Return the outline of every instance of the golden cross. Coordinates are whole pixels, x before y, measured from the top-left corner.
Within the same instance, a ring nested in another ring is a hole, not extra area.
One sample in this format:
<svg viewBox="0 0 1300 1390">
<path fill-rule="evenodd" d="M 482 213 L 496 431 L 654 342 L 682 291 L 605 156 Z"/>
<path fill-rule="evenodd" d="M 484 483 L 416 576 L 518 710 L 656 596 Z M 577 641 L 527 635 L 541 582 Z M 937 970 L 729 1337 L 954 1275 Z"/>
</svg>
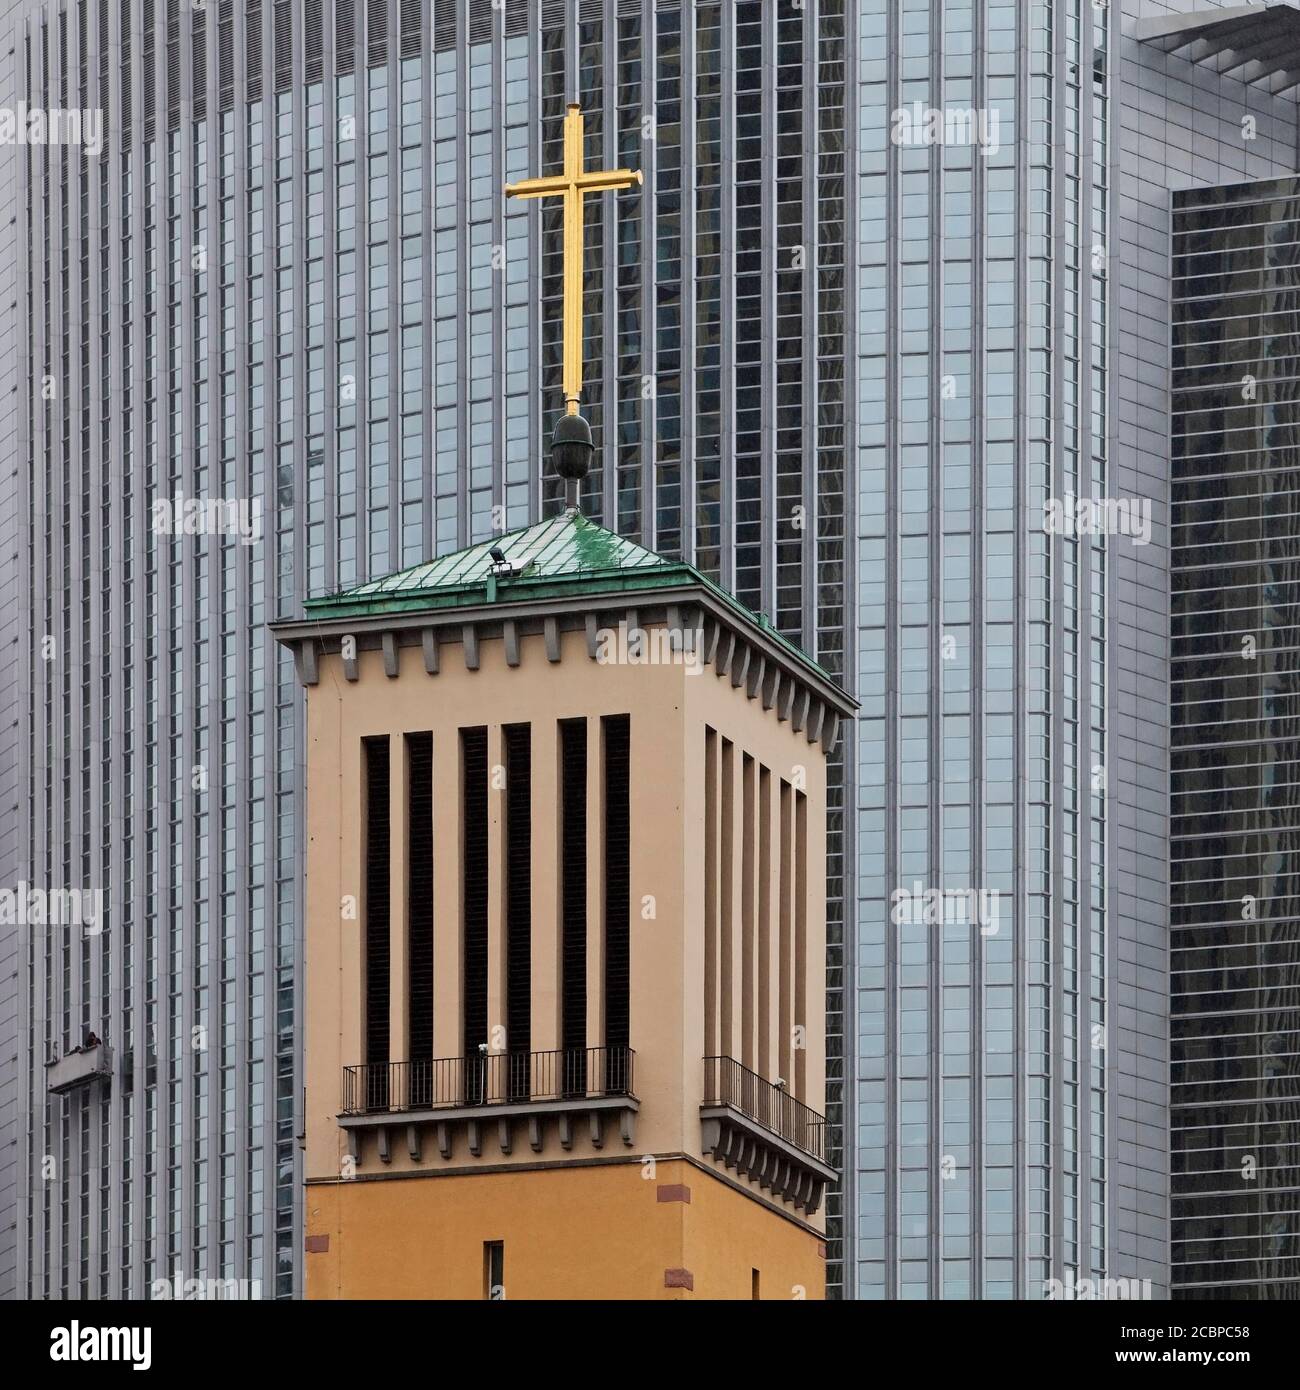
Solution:
<svg viewBox="0 0 1300 1390">
<path fill-rule="evenodd" d="M 582 288 L 585 195 L 642 184 L 642 173 L 624 168 L 600 171 L 584 171 L 584 118 L 577 104 L 568 105 L 564 121 L 564 170 L 560 175 L 527 179 L 504 187 L 507 196 L 526 199 L 560 195 L 564 198 L 563 253 L 563 387 L 568 415 L 577 414 L 582 383 Z"/>
</svg>

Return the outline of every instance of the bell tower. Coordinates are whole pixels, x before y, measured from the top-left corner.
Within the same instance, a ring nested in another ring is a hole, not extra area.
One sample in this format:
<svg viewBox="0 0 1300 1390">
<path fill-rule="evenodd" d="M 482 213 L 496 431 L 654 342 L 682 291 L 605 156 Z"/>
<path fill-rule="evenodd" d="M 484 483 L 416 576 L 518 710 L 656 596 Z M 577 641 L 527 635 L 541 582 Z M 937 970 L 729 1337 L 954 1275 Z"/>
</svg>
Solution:
<svg viewBox="0 0 1300 1390">
<path fill-rule="evenodd" d="M 853 704 L 816 665 L 691 567 L 656 556 L 571 510 L 542 523 L 307 605 L 305 620 L 276 625 L 277 638 L 293 649 L 308 705 L 305 973 L 307 1297 L 316 1298 L 822 1298 L 822 1194 L 833 1175 L 824 1150 L 825 758 Z"/>
<path fill-rule="evenodd" d="M 829 1180 L 824 1124 L 826 756 L 856 704 L 812 661 L 691 566 L 656 555 L 583 517 L 576 500 L 592 453 L 592 432 L 580 412 L 582 198 L 640 180 L 631 170 L 583 171 L 581 112 L 566 116 L 564 174 L 511 186 L 510 196 L 565 199 L 565 403 L 551 451 L 569 503 L 560 516 L 308 604 L 304 619 L 274 625 L 306 688 L 305 1161 L 306 1290 L 308 1298 L 777 1299 L 825 1297 L 822 1196 Z"/>
</svg>

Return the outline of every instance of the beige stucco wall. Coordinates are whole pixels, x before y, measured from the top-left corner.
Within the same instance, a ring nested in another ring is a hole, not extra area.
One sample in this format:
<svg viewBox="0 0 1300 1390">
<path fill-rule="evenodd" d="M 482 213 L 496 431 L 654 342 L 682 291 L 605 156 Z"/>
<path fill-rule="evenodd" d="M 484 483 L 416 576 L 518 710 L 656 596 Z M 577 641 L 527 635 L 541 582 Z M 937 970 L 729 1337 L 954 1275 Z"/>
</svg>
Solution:
<svg viewBox="0 0 1300 1390">
<path fill-rule="evenodd" d="M 390 678 L 376 649 L 359 653 L 359 680 L 348 682 L 339 656 L 325 654 L 307 700 L 306 1177 L 331 1179 L 349 1171 L 346 1136 L 338 1124 L 343 1067 L 364 1060 L 362 1006 L 362 738 L 390 734 L 393 868 L 392 1059 L 404 1059 L 405 764 L 402 733 L 432 731 L 434 775 L 434 1056 L 460 1055 L 460 965 L 459 728 L 487 725 L 490 765 L 501 762 L 501 725 L 523 721 L 532 725 L 532 1049 L 559 1045 L 557 720 L 586 716 L 589 723 L 589 980 L 599 980 L 601 903 L 599 716 L 627 713 L 631 722 L 630 1024 L 639 1112 L 633 1154 L 701 1154 L 699 1117 L 704 1055 L 704 728 L 710 725 L 781 778 L 802 781 L 807 797 L 806 954 L 803 997 L 794 1005 L 808 1045 L 803 1102 L 824 1111 L 824 880 L 825 767 L 823 750 L 709 666 L 692 675 L 684 665 L 601 665 L 590 659 L 582 632 L 562 633 L 560 662 L 549 662 L 541 635 L 521 639 L 519 667 L 508 667 L 502 639 L 481 640 L 479 670 L 467 670 L 457 644 L 443 644 L 438 675 L 427 674 L 418 646 L 402 648 L 399 676 Z M 490 790 L 489 1029 L 503 1020 L 502 795 Z M 396 1138 L 384 1173 L 452 1166 L 470 1161 L 463 1145 L 448 1162 L 427 1142 L 417 1165 Z M 516 1161 L 566 1160 L 593 1153 L 584 1132 L 567 1153 L 551 1128 L 541 1155 L 516 1141 Z M 361 1173 L 380 1170 L 372 1139 L 359 1155 Z M 588 1045 L 600 1043 L 598 1008 L 590 999 Z M 489 1135 L 482 1163 L 509 1163 Z M 355 918 L 342 915 L 348 897 L 358 902 Z M 775 1063 L 754 1067 L 774 1081 Z M 628 1153 L 615 1134 L 605 1145 Z"/>
</svg>

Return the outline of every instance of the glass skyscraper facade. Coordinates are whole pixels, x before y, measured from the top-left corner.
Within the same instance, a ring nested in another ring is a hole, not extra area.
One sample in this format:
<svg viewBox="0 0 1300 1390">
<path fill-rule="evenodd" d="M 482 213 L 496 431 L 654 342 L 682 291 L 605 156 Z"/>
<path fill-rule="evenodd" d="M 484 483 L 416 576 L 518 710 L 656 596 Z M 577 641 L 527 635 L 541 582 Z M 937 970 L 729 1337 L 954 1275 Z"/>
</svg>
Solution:
<svg viewBox="0 0 1300 1390">
<path fill-rule="evenodd" d="M 1110 840 L 1107 711 L 1107 538 L 1045 532 L 1044 507 L 1050 500 L 1106 494 L 1111 298 L 1106 260 L 1111 170 L 1109 60 L 1114 10 L 1089 4 L 864 3 L 858 15 L 857 636 L 857 1068 L 854 1162 L 858 1296 L 882 1298 L 1044 1298 L 1048 1280 L 1129 1275 L 1110 1257 L 1107 1142 L 1114 1106 L 1104 1056 L 1109 1029 L 1107 867 Z M 996 930 L 966 921 L 891 922 L 890 894 L 910 885 L 998 892 Z M 937 111 L 939 139 L 927 141 L 923 118 Z"/>
<path fill-rule="evenodd" d="M 266 621 L 299 613 L 305 596 L 388 572 L 559 508 L 557 483 L 539 466 L 559 402 L 560 211 L 505 201 L 503 183 L 557 167 L 564 102 L 584 105 L 588 162 L 642 168 L 643 190 L 588 203 L 585 404 L 598 443 L 587 511 L 668 555 L 690 557 L 839 675 L 847 662 L 846 479 L 849 271 L 845 137 L 848 70 L 844 0 L 817 5 L 414 0 L 219 0 L 200 9 L 171 0 L 88 0 L 18 9 L 18 96 L 32 106 L 102 109 L 103 150 L 35 145 L 23 152 L 23 505 L 30 529 L 21 777 L 28 792 L 17 870 L 28 882 L 103 890 L 103 928 L 23 934 L 18 1286 L 36 1296 L 144 1296 L 159 1278 L 250 1278 L 266 1297 L 296 1293 L 300 1226 L 294 1183 L 301 1104 L 294 1023 L 300 999 L 301 721 L 293 671 L 265 634 Z M 833 1157 L 841 1165 L 845 809 L 841 760 L 833 794 L 829 892 Z M 115 1049 L 113 1084 L 48 1096 L 43 1070 L 93 1029 Z M 257 534 L 156 534 L 158 500 L 242 502 Z M 837 1195 L 830 1258 L 841 1272 Z"/>
<path fill-rule="evenodd" d="M 1172 1069 L 1172 1274 L 1175 1297 L 1295 1299 L 1300 1293 L 1300 1086 L 1295 1069 L 1300 1022 L 1300 906 L 1297 902 L 1296 828 L 1300 820 L 1300 751 L 1297 747 L 1300 548 L 1297 532 L 1296 386 L 1300 373 L 1300 180 L 1288 177 L 1177 193 L 1173 210 L 1172 539 L 1171 670 L 1173 736 L 1171 789 Z"/>
<path fill-rule="evenodd" d="M 828 897 L 828 1157 L 844 1174 L 827 1201 L 832 1297 L 1037 1298 L 1084 1278 L 1152 1278 L 1161 1295 L 1169 1270 L 1168 540 L 1169 187 L 1278 174 L 1294 157 L 1295 104 L 1132 38 L 1140 0 L 696 0 L 209 0 L 19 0 L 8 9 L 14 101 L 103 111 L 103 149 L 28 145 L 0 162 L 16 186 L 16 449 L 25 661 L 15 690 L 19 846 L 0 845 L 16 881 L 104 891 L 104 929 L 12 935 L 19 1007 L 17 1287 L 38 1296 L 142 1294 L 161 1277 L 250 1277 L 267 1297 L 299 1292 L 301 740 L 299 689 L 264 624 L 301 614 L 304 598 L 397 570 L 560 508 L 545 449 L 560 403 L 560 208 L 504 199 L 503 184 L 558 169 L 565 102 L 584 108 L 588 165 L 642 169 L 642 187 L 587 201 L 583 396 L 598 450 L 583 501 L 588 514 L 666 555 L 686 557 L 773 621 L 862 700 L 831 767 Z M 1092 528 L 1048 524 L 1075 500 L 1133 495 L 1157 508 L 1150 549 Z M 49 1096 L 44 1067 L 94 1029 L 116 1050 L 113 1085 Z M 157 501 L 242 502 L 257 535 L 157 534 Z M 894 913 L 898 893 L 996 894 L 996 921 Z M 1202 947 L 1175 845 L 1175 980 Z M 1197 1040 L 1176 1042 L 1174 1105 L 1212 1106 L 1195 1069 Z M 1190 1157 L 1174 1218 L 1194 1221 Z M 1183 1226 L 1185 1244 L 1248 1235 Z M 1238 96 L 1260 138 L 1242 141 Z"/>
</svg>

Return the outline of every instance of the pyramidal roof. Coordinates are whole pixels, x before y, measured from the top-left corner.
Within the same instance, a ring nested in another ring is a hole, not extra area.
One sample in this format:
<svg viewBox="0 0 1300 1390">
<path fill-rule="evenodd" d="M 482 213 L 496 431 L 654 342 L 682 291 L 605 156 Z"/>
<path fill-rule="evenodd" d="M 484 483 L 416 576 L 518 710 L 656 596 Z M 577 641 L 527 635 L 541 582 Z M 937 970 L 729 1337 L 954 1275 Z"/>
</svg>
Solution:
<svg viewBox="0 0 1300 1390">
<path fill-rule="evenodd" d="M 668 559 L 599 525 L 578 511 L 570 510 L 535 524 L 500 535 L 377 580 L 305 601 L 306 619 L 331 621 L 413 612 L 429 612 L 494 603 L 533 602 L 554 598 L 626 594 L 691 584 L 702 586 L 820 677 L 834 684 L 834 679 L 773 627 L 768 619 L 751 612 L 692 565 Z"/>
</svg>

